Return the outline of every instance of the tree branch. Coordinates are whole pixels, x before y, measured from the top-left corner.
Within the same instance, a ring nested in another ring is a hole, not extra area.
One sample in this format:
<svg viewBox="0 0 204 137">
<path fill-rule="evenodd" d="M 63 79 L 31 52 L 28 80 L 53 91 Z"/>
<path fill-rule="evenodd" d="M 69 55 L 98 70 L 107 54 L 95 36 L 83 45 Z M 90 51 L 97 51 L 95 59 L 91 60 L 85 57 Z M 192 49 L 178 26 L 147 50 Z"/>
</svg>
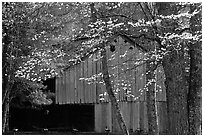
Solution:
<svg viewBox="0 0 204 137">
<path fill-rule="evenodd" d="M 153 25 L 152 24 L 151 22 L 152 29 L 153 28 L 156 35 L 156 39 L 155 39 L 159 45 L 159 46 L 164 48 L 164 47 L 161 43 L 161 41 L 159 37 L 157 36 L 158 32 L 158 30 L 157 26 Z M 148 6 L 147 4 L 146 6 L 151 17 L 153 21 L 155 21 L 155 17 L 152 15 Z M 140 2 L 140 6 L 147 19 L 148 19 L 148 15 L 147 17 L 146 13 L 143 8 Z"/>
<path fill-rule="evenodd" d="M 121 17 L 133 20 L 134 21 L 139 21 L 132 18 L 129 16 L 122 14 L 114 14 L 112 15 L 108 15 L 99 17 L 99 18 L 103 18 L 116 17 Z"/>
</svg>

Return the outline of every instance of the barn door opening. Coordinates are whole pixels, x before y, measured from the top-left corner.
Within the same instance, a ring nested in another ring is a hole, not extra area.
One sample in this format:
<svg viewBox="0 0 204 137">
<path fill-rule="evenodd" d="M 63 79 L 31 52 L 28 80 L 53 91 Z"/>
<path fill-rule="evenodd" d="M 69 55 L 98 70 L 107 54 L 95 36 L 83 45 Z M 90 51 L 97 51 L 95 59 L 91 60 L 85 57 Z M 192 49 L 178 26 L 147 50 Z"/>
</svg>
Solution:
<svg viewBox="0 0 204 137">
<path fill-rule="evenodd" d="M 94 105 L 90 105 L 82 104 L 84 105 L 78 104 L 68 104 L 64 105 L 56 105 L 56 107 L 52 107 L 49 111 L 50 111 L 49 113 L 48 122 L 51 122 L 46 124 L 51 127 L 57 127 L 62 129 L 66 129 L 66 131 L 71 132 L 74 130 L 78 130 L 78 132 L 90 132 L 94 131 Z"/>
</svg>

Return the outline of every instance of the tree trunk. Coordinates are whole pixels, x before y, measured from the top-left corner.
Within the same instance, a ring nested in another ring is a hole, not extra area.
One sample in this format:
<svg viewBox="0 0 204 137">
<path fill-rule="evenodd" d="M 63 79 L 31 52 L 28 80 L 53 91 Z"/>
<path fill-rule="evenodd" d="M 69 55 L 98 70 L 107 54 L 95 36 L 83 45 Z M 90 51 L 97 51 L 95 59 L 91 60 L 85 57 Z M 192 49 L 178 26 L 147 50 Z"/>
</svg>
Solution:
<svg viewBox="0 0 204 137">
<path fill-rule="evenodd" d="M 116 118 L 119 124 L 119 126 L 123 133 L 128 135 L 129 133 L 128 129 L 127 128 L 124 120 L 121 113 L 119 106 L 119 104 L 116 98 L 112 88 L 110 79 L 108 69 L 107 61 L 107 57 L 105 47 L 102 51 L 101 56 L 102 54 L 102 69 L 103 79 L 105 83 L 106 89 L 110 99 L 113 111 L 116 116 Z"/>
<path fill-rule="evenodd" d="M 147 109 L 148 121 L 148 125 L 149 133 L 150 135 L 154 135 L 159 134 L 158 127 L 157 119 L 156 106 L 155 85 L 155 81 L 154 81 L 152 82 L 150 83 L 152 84 L 148 84 L 148 91 L 146 92 L 147 102 Z M 155 79 L 155 75 L 154 71 L 156 66 L 155 65 L 157 64 L 151 65 L 150 62 L 147 62 L 147 67 L 146 65 L 147 71 L 147 82 L 148 82 Z"/>
<path fill-rule="evenodd" d="M 188 88 L 187 84 L 187 80 L 185 76 L 184 53 L 182 50 L 176 51 L 178 50 L 172 50 L 169 54 L 165 56 L 163 62 L 163 66 L 166 78 L 165 85 L 166 85 L 167 105 L 168 123 L 169 121 L 168 129 L 168 133 L 171 134 L 175 135 L 180 134 L 188 134 L 188 115 L 187 98 Z"/>
<path fill-rule="evenodd" d="M 10 95 L 8 90 L 6 97 L 6 99 L 4 103 L 3 105 L 2 103 L 2 110 L 3 108 L 2 115 L 2 133 L 8 132 L 9 130 L 9 108 L 10 100 L 9 95 Z"/>
<path fill-rule="evenodd" d="M 201 67 L 197 65 L 201 65 L 201 56 L 199 57 L 198 53 L 196 50 L 190 49 L 190 72 L 189 81 L 190 79 L 189 88 L 188 100 L 189 110 L 189 134 L 194 134 L 192 135 L 201 134 L 202 115 L 202 106 L 201 108 L 202 100 L 201 98 L 202 94 L 202 73 L 202 67 Z M 192 45 L 190 46 L 194 47 L 197 45 Z"/>
<path fill-rule="evenodd" d="M 202 128 L 201 130 L 202 120 L 202 105 L 201 107 L 202 101 L 202 97 L 201 99 L 202 93 L 202 47 L 202 43 L 198 41 L 194 44 L 191 44 L 189 48 L 190 62 L 189 88 L 188 100 L 189 110 L 189 134 L 195 135 L 198 134 L 202 134 Z M 200 31 L 201 31 L 201 21 L 202 17 L 201 13 L 194 16 L 190 19 L 190 27 L 193 34 L 195 35 L 195 32 Z M 190 7 L 191 11 L 190 10 L 191 13 L 197 8 L 196 5 Z"/>
</svg>

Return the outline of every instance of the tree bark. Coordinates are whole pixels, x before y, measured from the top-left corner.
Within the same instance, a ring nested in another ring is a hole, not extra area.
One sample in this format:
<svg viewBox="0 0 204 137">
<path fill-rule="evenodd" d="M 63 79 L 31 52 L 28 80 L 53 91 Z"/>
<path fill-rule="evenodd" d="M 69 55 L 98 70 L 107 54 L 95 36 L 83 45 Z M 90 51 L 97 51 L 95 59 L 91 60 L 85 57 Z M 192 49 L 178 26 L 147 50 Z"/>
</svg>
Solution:
<svg viewBox="0 0 204 137">
<path fill-rule="evenodd" d="M 184 53 L 182 50 L 176 51 L 178 50 L 172 50 L 169 54 L 164 57 L 163 62 L 163 66 L 166 78 L 165 84 L 166 86 L 167 103 L 168 125 L 168 134 L 174 134 L 172 135 L 183 134 L 188 134 L 188 113 L 187 98 L 188 88 L 187 84 L 187 80 L 184 73 L 185 73 L 185 67 L 184 63 L 185 63 L 184 57 Z"/>
<path fill-rule="evenodd" d="M 190 65 L 189 85 L 188 103 L 189 109 L 189 134 L 195 135 L 200 134 L 202 134 L 202 128 L 201 130 L 202 120 L 202 47 L 202 43 L 198 41 L 196 43 L 189 45 Z M 190 19 L 190 25 L 191 31 L 195 36 L 195 32 L 200 31 L 201 31 L 201 21 L 202 17 L 201 13 L 194 16 Z M 196 5 L 190 7 L 190 13 L 192 13 L 197 7 Z"/>
<path fill-rule="evenodd" d="M 7 91 L 6 99 L 3 105 L 2 106 L 3 111 L 2 112 L 2 133 L 8 132 L 9 130 L 9 111 L 10 97 L 9 99 L 10 94 L 9 93 L 11 92 Z"/>
<path fill-rule="evenodd" d="M 199 57 L 199 54 L 196 50 L 192 49 L 193 48 L 197 46 L 195 45 L 191 45 L 190 52 L 190 72 L 189 81 L 190 79 L 189 88 L 188 100 L 189 110 L 189 134 L 194 134 L 192 135 L 201 134 L 202 115 L 202 110 L 201 103 L 202 105 L 202 100 L 201 95 L 202 97 L 202 67 L 198 66 L 201 65 L 201 54 Z"/>
<path fill-rule="evenodd" d="M 129 133 L 128 129 L 127 128 L 124 120 L 121 113 L 119 106 L 119 104 L 113 91 L 109 75 L 107 61 L 107 57 L 105 47 L 102 50 L 101 54 L 102 56 L 102 69 L 103 79 L 105 83 L 107 93 L 108 93 L 111 103 L 111 106 L 115 115 L 116 115 L 116 118 L 119 124 L 119 126 L 123 133 L 128 135 Z"/>
<path fill-rule="evenodd" d="M 148 91 L 146 92 L 147 102 L 147 108 L 148 122 L 148 126 L 149 134 L 151 135 L 155 135 L 159 134 L 158 127 L 157 119 L 156 106 L 155 85 L 155 81 L 154 81 L 152 82 L 150 83 L 152 84 L 148 84 Z M 155 75 L 154 71 L 156 66 L 156 64 L 150 64 L 150 61 L 148 61 L 146 65 L 147 71 L 147 76 L 146 74 L 147 79 L 147 83 L 148 82 L 155 79 Z"/>
</svg>

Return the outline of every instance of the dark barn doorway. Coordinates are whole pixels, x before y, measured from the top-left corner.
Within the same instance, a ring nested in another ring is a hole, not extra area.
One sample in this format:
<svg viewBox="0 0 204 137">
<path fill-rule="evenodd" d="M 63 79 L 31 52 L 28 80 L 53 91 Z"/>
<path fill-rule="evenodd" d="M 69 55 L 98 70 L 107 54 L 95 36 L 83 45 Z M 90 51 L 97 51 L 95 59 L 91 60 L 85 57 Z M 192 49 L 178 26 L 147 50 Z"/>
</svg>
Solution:
<svg viewBox="0 0 204 137">
<path fill-rule="evenodd" d="M 49 111 L 47 124 L 48 128 L 52 129 L 53 128 L 59 131 L 60 130 L 72 131 L 76 130 L 79 132 L 90 132 L 94 131 L 94 105 L 88 105 L 82 104 L 84 105 L 74 104 L 68 104 L 64 105 L 55 105 L 55 107 L 52 107 L 48 109 Z"/>
</svg>

